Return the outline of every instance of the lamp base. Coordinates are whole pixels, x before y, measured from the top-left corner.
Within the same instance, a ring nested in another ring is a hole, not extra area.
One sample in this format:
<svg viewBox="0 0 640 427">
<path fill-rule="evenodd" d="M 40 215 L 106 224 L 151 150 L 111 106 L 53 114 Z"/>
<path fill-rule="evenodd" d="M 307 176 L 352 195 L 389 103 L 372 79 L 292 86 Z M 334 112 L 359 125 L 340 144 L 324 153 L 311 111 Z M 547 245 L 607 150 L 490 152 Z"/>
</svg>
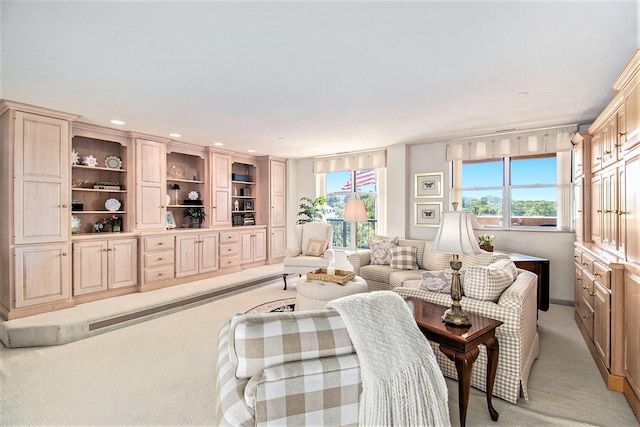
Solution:
<svg viewBox="0 0 640 427">
<path fill-rule="evenodd" d="M 445 311 L 442 317 L 443 322 L 451 325 L 458 326 L 470 326 L 471 324 L 470 320 L 468 316 L 465 312 L 460 309 L 457 310 L 453 307 Z"/>
</svg>

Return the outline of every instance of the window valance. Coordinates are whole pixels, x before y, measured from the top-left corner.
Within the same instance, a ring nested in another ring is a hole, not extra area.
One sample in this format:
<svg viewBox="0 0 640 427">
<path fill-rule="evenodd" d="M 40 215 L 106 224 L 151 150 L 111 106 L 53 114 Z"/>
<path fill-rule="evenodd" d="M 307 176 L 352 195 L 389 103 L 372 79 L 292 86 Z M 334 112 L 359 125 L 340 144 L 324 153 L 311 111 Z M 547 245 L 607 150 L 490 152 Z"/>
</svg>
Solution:
<svg viewBox="0 0 640 427">
<path fill-rule="evenodd" d="M 577 125 L 568 125 L 566 126 L 526 131 L 467 138 L 451 141 L 446 144 L 447 150 L 446 156 L 447 161 L 462 160 L 482 160 L 496 158 L 522 156 L 570 151 L 572 148 L 571 139 L 577 130 Z"/>
<path fill-rule="evenodd" d="M 386 150 L 381 150 L 367 151 L 361 152 L 347 153 L 336 155 L 319 157 L 313 158 L 313 173 L 316 174 L 348 170 L 357 170 L 382 168 L 386 167 Z"/>
</svg>

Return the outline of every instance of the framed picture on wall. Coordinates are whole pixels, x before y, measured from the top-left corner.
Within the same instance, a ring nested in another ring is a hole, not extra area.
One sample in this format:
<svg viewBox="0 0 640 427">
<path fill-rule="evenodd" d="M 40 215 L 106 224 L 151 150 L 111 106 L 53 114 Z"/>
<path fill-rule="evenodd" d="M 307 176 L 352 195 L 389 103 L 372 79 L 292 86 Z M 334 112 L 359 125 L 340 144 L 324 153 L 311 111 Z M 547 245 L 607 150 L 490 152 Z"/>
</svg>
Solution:
<svg viewBox="0 0 640 427">
<path fill-rule="evenodd" d="M 415 198 L 443 198 L 443 175 L 442 171 L 437 173 L 419 173 L 415 175 Z"/>
<path fill-rule="evenodd" d="M 166 213 L 166 227 L 167 229 L 171 229 L 176 228 L 176 225 L 173 213 L 174 212 L 168 211 Z"/>
<path fill-rule="evenodd" d="M 443 206 L 442 202 L 419 202 L 415 204 L 415 226 L 434 227 L 438 227 L 440 223 Z"/>
</svg>

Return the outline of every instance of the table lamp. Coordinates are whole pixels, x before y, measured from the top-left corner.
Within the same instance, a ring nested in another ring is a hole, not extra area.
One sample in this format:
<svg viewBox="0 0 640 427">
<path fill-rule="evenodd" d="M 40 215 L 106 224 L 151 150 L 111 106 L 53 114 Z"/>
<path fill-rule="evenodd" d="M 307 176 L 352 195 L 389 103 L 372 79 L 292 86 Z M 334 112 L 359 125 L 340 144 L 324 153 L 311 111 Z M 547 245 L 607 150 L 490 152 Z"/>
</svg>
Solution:
<svg viewBox="0 0 640 427">
<path fill-rule="evenodd" d="M 357 231 L 357 222 L 363 222 L 368 221 L 364 200 L 356 199 L 349 199 L 346 204 L 344 214 L 343 220 L 349 222 L 356 223 L 354 224 L 355 234 L 355 250 L 357 253 L 358 246 Z"/>
<path fill-rule="evenodd" d="M 462 297 L 462 289 L 460 279 L 460 270 L 462 263 L 459 259 L 459 254 L 478 254 L 482 252 L 478 245 L 476 238 L 473 232 L 472 220 L 472 216 L 469 212 L 457 211 L 443 212 L 442 220 L 432 250 L 434 252 L 453 254 L 450 262 L 450 266 L 452 270 L 452 277 L 451 294 L 452 304 L 451 308 L 446 311 L 442 318 L 445 323 L 457 326 L 467 326 L 471 324 L 468 316 L 462 309 L 460 301 Z"/>
</svg>

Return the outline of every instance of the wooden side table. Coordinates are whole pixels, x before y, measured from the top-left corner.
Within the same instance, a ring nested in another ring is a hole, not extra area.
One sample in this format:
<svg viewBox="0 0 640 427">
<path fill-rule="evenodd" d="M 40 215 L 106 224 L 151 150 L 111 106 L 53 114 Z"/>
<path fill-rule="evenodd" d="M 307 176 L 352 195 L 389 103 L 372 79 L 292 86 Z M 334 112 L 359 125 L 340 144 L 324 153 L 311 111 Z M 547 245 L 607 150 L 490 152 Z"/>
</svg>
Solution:
<svg viewBox="0 0 640 427">
<path fill-rule="evenodd" d="M 496 251 L 495 253 L 505 254 L 510 256 L 516 266 L 517 267 L 534 273 L 538 276 L 537 291 L 537 306 L 538 310 L 547 311 L 549 310 L 550 267 L 550 262 L 548 259 L 522 254 L 503 251 Z"/>
<path fill-rule="evenodd" d="M 468 313 L 472 326 L 460 327 L 445 324 L 441 318 L 448 307 L 441 306 L 423 301 L 417 298 L 406 298 L 414 303 L 415 310 L 414 314 L 417 325 L 426 338 L 439 344 L 440 351 L 455 363 L 458 377 L 458 387 L 459 411 L 461 426 L 465 426 L 466 415 L 469 397 L 473 364 L 479 354 L 479 344 L 485 344 L 487 351 L 486 394 L 488 409 L 492 420 L 497 421 L 499 415 L 492 405 L 492 395 L 499 355 L 499 345 L 494 332 L 503 322 L 481 316 L 476 314 Z"/>
</svg>

